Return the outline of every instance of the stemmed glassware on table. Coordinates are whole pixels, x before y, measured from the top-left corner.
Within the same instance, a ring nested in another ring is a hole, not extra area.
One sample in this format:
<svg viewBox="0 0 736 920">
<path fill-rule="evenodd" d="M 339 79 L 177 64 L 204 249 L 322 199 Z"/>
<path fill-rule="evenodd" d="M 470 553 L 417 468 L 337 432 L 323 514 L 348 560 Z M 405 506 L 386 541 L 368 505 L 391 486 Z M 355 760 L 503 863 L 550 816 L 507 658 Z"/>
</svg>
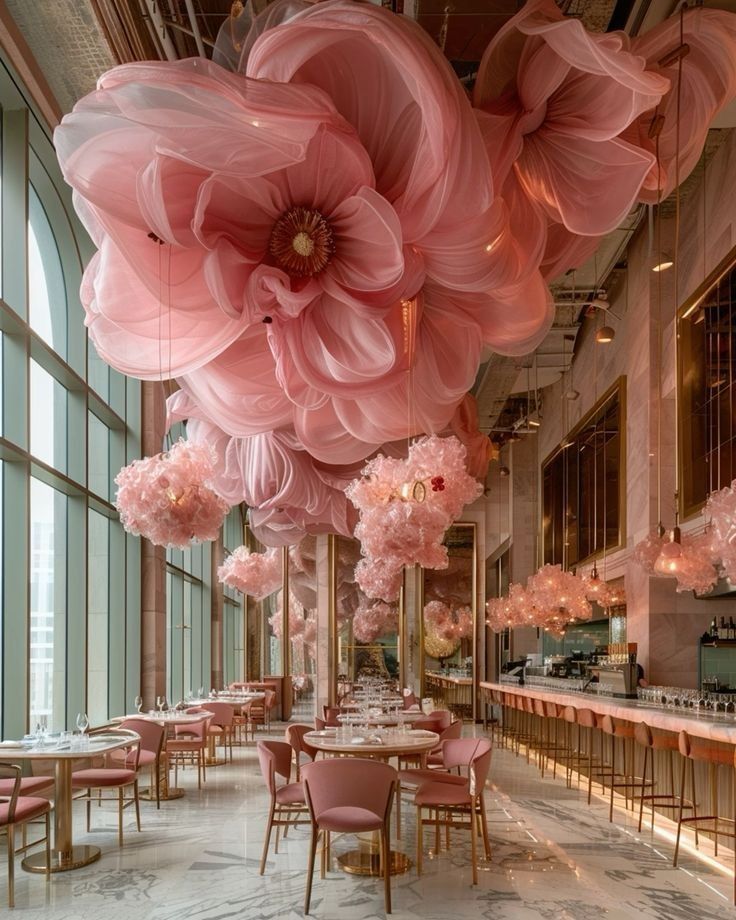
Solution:
<svg viewBox="0 0 736 920">
<path fill-rule="evenodd" d="M 138 713 L 140 713 L 142 709 L 143 703 L 143 697 L 139 695 L 134 698 L 134 704 Z"/>
<path fill-rule="evenodd" d="M 48 716 L 42 713 L 38 718 L 35 731 L 36 742 L 40 748 L 45 745 L 48 725 Z"/>
<path fill-rule="evenodd" d="M 156 699 L 156 703 L 159 713 L 163 714 L 163 710 L 167 703 L 166 697 L 163 695 L 159 695 Z"/>
</svg>

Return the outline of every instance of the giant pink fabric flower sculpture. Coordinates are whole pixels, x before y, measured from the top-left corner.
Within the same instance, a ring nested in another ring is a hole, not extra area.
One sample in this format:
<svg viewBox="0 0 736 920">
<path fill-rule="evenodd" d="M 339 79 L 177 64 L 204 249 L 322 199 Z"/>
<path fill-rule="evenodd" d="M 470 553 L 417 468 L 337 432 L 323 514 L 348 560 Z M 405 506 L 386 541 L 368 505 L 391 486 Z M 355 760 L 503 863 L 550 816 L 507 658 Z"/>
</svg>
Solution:
<svg viewBox="0 0 736 920">
<path fill-rule="evenodd" d="M 257 539 L 269 546 L 297 544 L 308 533 L 334 533 L 350 535 L 357 517 L 355 510 L 345 497 L 344 489 L 360 469 L 355 465 L 345 468 L 319 463 L 301 447 L 292 429 L 280 429 L 240 438 L 230 437 L 207 418 L 205 412 L 181 390 L 168 399 L 168 423 L 188 418 L 187 437 L 191 443 L 209 445 L 215 460 L 212 482 L 218 493 L 233 505 L 244 502 L 248 505 L 251 528 Z"/>
<path fill-rule="evenodd" d="M 407 407 L 412 401 L 416 432 L 442 430 L 475 377 L 482 340 L 505 351 L 525 351 L 544 333 L 551 318 L 549 297 L 530 274 L 526 249 L 509 234 L 506 205 L 494 197 L 489 165 L 472 109 L 446 59 L 419 26 L 375 6 L 327 0 L 260 34 L 242 64 L 245 74 L 230 74 L 207 60 L 124 65 L 101 77 L 97 91 L 79 102 L 55 133 L 59 158 L 82 217 L 100 250 L 85 275 L 83 298 L 91 336 L 102 356 L 117 369 L 146 379 L 175 375 L 218 427 L 233 437 L 249 436 L 292 424 L 301 447 L 325 463 L 361 462 L 384 442 L 406 436 Z M 518 303 L 515 315 L 508 315 L 512 287 Z M 414 365 L 411 393 L 406 370 Z"/>
<path fill-rule="evenodd" d="M 448 566 L 447 548 L 442 543 L 446 529 L 459 517 L 463 507 L 481 494 L 482 486 L 468 475 L 465 468 L 465 447 L 455 438 L 425 437 L 411 444 L 405 460 L 378 455 L 365 466 L 362 477 L 349 486 L 346 494 L 359 510 L 360 518 L 355 530 L 364 557 L 356 568 L 356 580 L 363 591 L 370 597 L 394 600 L 398 594 L 403 565 L 419 564 L 426 568 L 441 569 Z"/>
<path fill-rule="evenodd" d="M 125 529 L 131 533 L 144 536 L 154 544 L 185 549 L 194 541 L 207 541 L 216 539 L 229 508 L 227 502 L 211 487 L 215 474 L 215 455 L 208 445 L 190 443 L 180 439 L 166 452 L 136 461 L 122 469 L 115 478 L 118 489 L 115 502 Z"/>
<path fill-rule="evenodd" d="M 645 61 L 630 52 L 628 37 L 623 33 L 591 34 L 578 20 L 564 15 L 552 0 L 530 0 L 493 38 L 481 62 L 473 94 L 500 192 L 511 203 L 518 234 L 523 232 L 531 251 L 542 252 L 550 276 L 575 264 L 597 245 L 597 237 L 616 228 L 630 210 L 655 160 L 652 153 L 619 137 L 639 115 L 653 109 L 671 85 L 665 76 L 646 69 Z"/>
<path fill-rule="evenodd" d="M 251 552 L 246 546 L 240 546 L 229 555 L 217 571 L 219 581 L 242 592 L 260 601 L 275 591 L 282 585 L 282 563 L 279 552 L 275 549 L 268 549 L 265 553 Z"/>
</svg>

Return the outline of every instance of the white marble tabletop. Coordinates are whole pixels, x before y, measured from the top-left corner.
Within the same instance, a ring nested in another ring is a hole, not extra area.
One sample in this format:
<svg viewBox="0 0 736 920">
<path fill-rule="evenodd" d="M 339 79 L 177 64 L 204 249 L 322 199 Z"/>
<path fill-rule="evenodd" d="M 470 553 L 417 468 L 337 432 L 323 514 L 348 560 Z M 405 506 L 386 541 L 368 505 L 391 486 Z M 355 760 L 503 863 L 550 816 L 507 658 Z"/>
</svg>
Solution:
<svg viewBox="0 0 736 920">
<path fill-rule="evenodd" d="M 143 712 L 114 717 L 109 720 L 113 723 L 120 723 L 125 721 L 138 719 L 144 721 L 153 722 L 162 725 L 174 725 L 191 724 L 199 722 L 212 717 L 212 712 L 189 713 L 173 710 L 169 710 L 160 713 L 154 712 Z"/>
<path fill-rule="evenodd" d="M 72 740 L 59 741 L 48 737 L 42 746 L 35 742 L 17 742 L 17 746 L 10 746 L 9 742 L 0 743 L 0 761 L 13 761 L 21 759 L 37 760 L 84 759 L 102 754 L 129 745 L 139 737 L 133 733 L 116 735 L 113 731 L 89 735 L 84 743 L 78 735 Z"/>
<path fill-rule="evenodd" d="M 337 716 L 338 721 L 342 723 L 349 722 L 359 722 L 370 725 L 379 726 L 393 726 L 403 724 L 410 724 L 419 719 L 425 717 L 421 711 L 413 711 L 413 712 L 401 710 L 393 713 L 388 713 L 382 712 L 378 713 L 369 711 L 366 717 L 362 714 L 348 713 L 342 713 Z"/>
<path fill-rule="evenodd" d="M 571 692 L 551 691 L 535 687 L 526 687 L 490 682 L 480 682 L 481 689 L 493 690 L 553 702 L 559 705 L 589 709 L 596 713 L 634 722 L 643 722 L 653 728 L 676 733 L 683 730 L 693 737 L 736 745 L 736 715 L 721 713 L 690 711 L 660 708 L 637 700 L 612 698 L 584 692 Z"/>
<path fill-rule="evenodd" d="M 374 743 L 367 740 L 371 734 L 370 730 L 365 733 L 366 740 L 363 744 L 356 740 L 360 737 L 357 733 L 352 740 L 338 740 L 335 730 L 326 729 L 322 731 L 313 731 L 305 734 L 304 739 L 311 747 L 328 752 L 360 755 L 367 753 L 383 756 L 394 756 L 405 753 L 421 753 L 429 751 L 437 745 L 440 736 L 436 733 L 424 730 L 410 730 L 383 737 L 382 743 Z"/>
</svg>

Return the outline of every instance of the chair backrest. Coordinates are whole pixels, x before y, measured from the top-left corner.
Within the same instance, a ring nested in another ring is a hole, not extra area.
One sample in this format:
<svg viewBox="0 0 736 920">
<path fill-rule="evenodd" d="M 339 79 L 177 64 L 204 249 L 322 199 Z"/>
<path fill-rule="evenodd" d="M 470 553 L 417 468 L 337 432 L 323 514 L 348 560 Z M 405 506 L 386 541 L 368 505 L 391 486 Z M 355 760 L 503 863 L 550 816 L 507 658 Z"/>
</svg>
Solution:
<svg viewBox="0 0 736 920">
<path fill-rule="evenodd" d="M 646 722 L 641 722 L 636 724 L 635 733 L 635 739 L 637 743 L 649 748 L 654 747 L 654 739 L 652 731 Z"/>
<path fill-rule="evenodd" d="M 542 700 L 538 698 L 534 698 L 532 701 L 534 714 L 541 717 L 545 717 L 545 711 L 544 704 Z"/>
<path fill-rule="evenodd" d="M 265 695 L 264 706 L 266 710 L 270 710 L 275 707 L 276 701 L 276 692 L 271 689 L 265 689 Z"/>
<path fill-rule="evenodd" d="M 324 731 L 326 724 L 325 720 L 315 716 L 315 729 L 320 731 Z"/>
<path fill-rule="evenodd" d="M 572 706 L 565 706 L 562 712 L 562 718 L 567 722 L 573 724 L 577 723 L 577 711 L 576 707 Z"/>
<path fill-rule="evenodd" d="M 195 722 L 187 723 L 179 725 L 175 725 L 175 735 L 178 737 L 187 735 L 192 736 L 203 744 L 207 741 L 207 728 L 209 720 L 209 716 L 203 716 L 203 718 Z"/>
<path fill-rule="evenodd" d="M 336 807 L 352 807 L 363 808 L 373 813 L 387 818 L 398 776 L 397 770 L 387 764 L 362 758 L 339 758 L 318 761 L 304 766 L 302 772 L 306 798 L 312 815 L 315 820 L 328 809 Z"/>
<path fill-rule="evenodd" d="M 402 695 L 402 700 L 403 708 L 407 709 L 418 704 L 417 698 L 413 691 L 408 688 L 404 688 Z"/>
<path fill-rule="evenodd" d="M 125 747 L 118 748 L 108 753 L 105 757 L 106 766 L 119 767 L 119 763 L 115 762 L 121 758 L 124 759 L 126 768 L 134 771 L 138 770 L 141 745 L 141 740 L 136 731 L 122 727 L 111 730 L 105 726 L 100 728 L 91 730 L 89 734 L 103 737 L 107 734 L 113 736 L 114 740 L 119 740 L 121 736 L 129 736 L 129 743 Z"/>
<path fill-rule="evenodd" d="M 331 726 L 337 726 L 340 724 L 337 717 L 340 713 L 339 707 L 332 707 L 325 705 L 323 708 L 323 715 L 326 725 Z"/>
<path fill-rule="evenodd" d="M 461 738 L 463 725 L 462 720 L 458 719 L 448 725 L 440 734 L 440 741 L 438 747 L 448 740 L 452 740 Z"/>
<path fill-rule="evenodd" d="M 558 718 L 559 714 L 560 708 L 556 703 L 549 701 L 544 701 L 543 705 L 544 709 L 544 713 L 545 717 L 550 718 Z"/>
<path fill-rule="evenodd" d="M 589 728 L 595 728 L 597 725 L 596 715 L 592 710 L 586 709 L 577 709 L 577 721 L 582 727 Z"/>
<path fill-rule="evenodd" d="M 313 730 L 311 726 L 307 724 L 293 723 L 288 725 L 285 731 L 285 737 L 286 741 L 297 754 L 304 752 L 313 757 L 316 753 L 316 749 L 304 742 L 304 735 Z"/>
<path fill-rule="evenodd" d="M 441 720 L 425 716 L 412 721 L 413 728 L 437 733 L 438 735 L 441 734 L 444 729 Z"/>
<path fill-rule="evenodd" d="M 140 737 L 140 749 L 151 752 L 159 756 L 161 752 L 165 736 L 165 728 L 160 724 L 141 719 L 127 719 L 120 724 L 121 729 L 132 731 L 137 733 Z"/>
<path fill-rule="evenodd" d="M 248 688 L 249 686 L 247 682 L 236 682 L 238 681 L 229 683 L 229 689 L 236 690 L 243 690 Z"/>
<path fill-rule="evenodd" d="M 273 796 L 276 789 L 276 775 L 280 776 L 288 782 L 291 774 L 292 746 L 284 742 L 274 741 L 258 741 L 257 750 L 261 772 L 267 787 Z"/>
<path fill-rule="evenodd" d="M 480 747 L 478 753 L 473 759 L 470 767 L 469 782 L 469 791 L 471 795 L 482 795 L 489 773 L 492 755 L 492 745 L 489 739 L 479 739 L 486 743 Z"/>
<path fill-rule="evenodd" d="M 228 728 L 232 726 L 234 715 L 234 706 L 223 702 L 208 702 L 206 708 L 213 716 L 210 723 L 224 728 Z"/>
<path fill-rule="evenodd" d="M 465 738 L 449 739 L 444 742 L 442 748 L 443 764 L 445 768 L 450 769 L 465 767 L 469 769 L 475 758 L 479 757 L 492 747 L 490 740 L 484 737 L 479 738 Z"/>
<path fill-rule="evenodd" d="M 0 813 L 0 824 L 12 823 L 15 816 L 16 803 L 19 796 L 20 790 L 22 770 L 20 766 L 9 764 L 0 764 L 0 778 L 12 778 L 15 782 L 10 796 L 0 796 L 0 804 L 8 804 L 7 814 L 4 816 Z"/>
<path fill-rule="evenodd" d="M 452 713 L 448 710 L 432 710 L 427 716 L 428 719 L 434 719 L 440 727 L 440 731 L 444 731 L 453 721 Z"/>
</svg>

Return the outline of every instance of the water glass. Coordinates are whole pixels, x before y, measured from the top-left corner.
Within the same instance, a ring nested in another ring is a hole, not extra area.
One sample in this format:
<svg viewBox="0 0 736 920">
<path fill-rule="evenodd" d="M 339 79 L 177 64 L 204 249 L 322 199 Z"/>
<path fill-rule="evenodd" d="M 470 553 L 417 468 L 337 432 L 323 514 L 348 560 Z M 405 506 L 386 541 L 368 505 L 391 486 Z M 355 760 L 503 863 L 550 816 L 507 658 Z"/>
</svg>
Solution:
<svg viewBox="0 0 736 920">
<path fill-rule="evenodd" d="M 143 697 L 139 695 L 134 698 L 134 704 L 138 713 L 140 713 L 142 709 L 143 703 Z"/>
</svg>

